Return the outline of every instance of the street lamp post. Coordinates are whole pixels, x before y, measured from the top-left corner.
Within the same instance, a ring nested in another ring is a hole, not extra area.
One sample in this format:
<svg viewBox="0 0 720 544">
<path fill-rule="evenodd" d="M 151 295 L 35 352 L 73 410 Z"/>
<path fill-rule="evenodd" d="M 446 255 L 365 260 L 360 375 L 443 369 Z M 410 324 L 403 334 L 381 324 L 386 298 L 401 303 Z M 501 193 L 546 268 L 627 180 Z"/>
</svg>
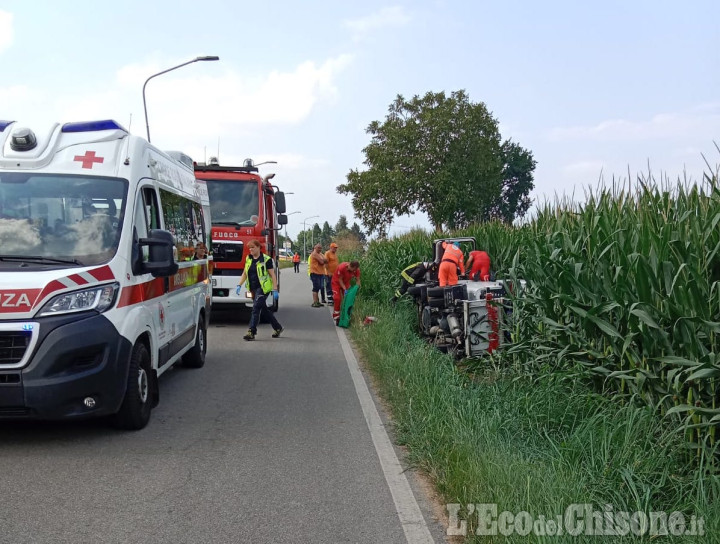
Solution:
<svg viewBox="0 0 720 544">
<path fill-rule="evenodd" d="M 295 215 L 293 214 L 303 213 L 300 211 L 293 211 L 295 212 L 287 213 L 286 216 Z M 287 231 L 287 224 L 285 224 L 285 235 L 286 241 L 288 240 Z M 295 194 L 293 193 L 285 193 L 288 194 Z"/>
<path fill-rule="evenodd" d="M 219 56 L 199 56 L 194 59 L 170 68 L 155 74 L 149 77 L 145 82 L 143 86 L 143 103 L 146 125 L 147 135 L 147 139 L 150 143 L 150 135 L 147 111 L 146 105 L 145 92 L 146 86 L 149 81 L 154 78 L 158 76 L 182 67 L 187 65 L 193 63 L 200 61 L 215 61 L 219 60 Z"/>
<path fill-rule="evenodd" d="M 306 248 L 306 238 L 305 225 L 307 220 L 310 219 L 320 217 L 319 215 L 314 215 L 316 216 L 311 216 L 304 219 L 303 224 L 303 246 L 304 254 L 303 252 L 304 261 L 307 261 Z"/>
</svg>

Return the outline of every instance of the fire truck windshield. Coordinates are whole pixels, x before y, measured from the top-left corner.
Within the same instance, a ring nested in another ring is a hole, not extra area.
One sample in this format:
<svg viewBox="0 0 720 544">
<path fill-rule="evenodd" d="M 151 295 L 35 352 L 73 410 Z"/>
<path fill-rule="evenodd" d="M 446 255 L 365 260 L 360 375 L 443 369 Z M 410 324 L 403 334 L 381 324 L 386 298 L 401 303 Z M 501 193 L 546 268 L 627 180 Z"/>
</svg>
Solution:
<svg viewBox="0 0 720 544">
<path fill-rule="evenodd" d="M 124 213 L 128 183 L 123 179 L 82 176 L 71 176 L 24 173 L 3 173 L 0 177 L 0 255 L 5 263 L 10 260 L 49 264 L 55 262 L 59 264 L 64 262 L 87 266 L 99 264 L 110 260 L 117 250 Z"/>
<path fill-rule="evenodd" d="M 221 225 L 226 224 L 244 226 L 252 226 L 256 224 L 259 213 L 259 206 L 258 183 L 254 181 L 232 180 L 206 180 L 209 195 L 213 224 Z"/>
</svg>

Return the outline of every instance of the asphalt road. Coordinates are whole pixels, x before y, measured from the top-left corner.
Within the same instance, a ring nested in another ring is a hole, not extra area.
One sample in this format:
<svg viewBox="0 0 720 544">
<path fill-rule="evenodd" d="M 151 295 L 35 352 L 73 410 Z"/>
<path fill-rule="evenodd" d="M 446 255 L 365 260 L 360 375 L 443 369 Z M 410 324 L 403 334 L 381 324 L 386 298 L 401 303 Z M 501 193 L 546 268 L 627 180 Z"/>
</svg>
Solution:
<svg viewBox="0 0 720 544">
<path fill-rule="evenodd" d="M 0 423 L 0 543 L 9 543 L 295 543 L 412 543 L 399 517 L 396 496 L 387 481 L 343 351 L 328 308 L 311 308 L 310 284 L 303 265 L 300 275 L 283 269 L 281 307 L 276 315 L 286 329 L 281 339 L 271 339 L 271 326 L 261 323 L 256 341 L 244 342 L 249 313 L 215 311 L 208 331 L 208 354 L 204 369 L 171 369 L 160 379 L 160 401 L 146 430 L 126 433 L 108 428 L 103 421 L 67 423 Z M 442 543 L 444 530 L 434 518 L 411 470 L 406 473 L 433 540 Z"/>
</svg>

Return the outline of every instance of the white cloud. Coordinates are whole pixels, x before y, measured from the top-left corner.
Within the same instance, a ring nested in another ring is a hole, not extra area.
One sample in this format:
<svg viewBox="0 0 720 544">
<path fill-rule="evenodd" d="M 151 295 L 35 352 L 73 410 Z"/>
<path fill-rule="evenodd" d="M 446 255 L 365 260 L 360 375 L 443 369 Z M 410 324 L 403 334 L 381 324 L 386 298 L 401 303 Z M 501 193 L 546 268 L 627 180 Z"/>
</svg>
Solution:
<svg viewBox="0 0 720 544">
<path fill-rule="evenodd" d="M 8 12 L 0 10 L 0 53 L 7 49 L 12 45 L 14 36 L 13 29 L 13 15 Z"/>
<path fill-rule="evenodd" d="M 318 103 L 324 100 L 332 101 L 338 92 L 335 83 L 336 77 L 353 61 L 350 55 L 341 55 L 319 63 L 311 61 L 304 62 L 291 71 L 284 72 L 275 70 L 266 74 L 250 76 L 233 71 L 217 76 L 190 74 L 188 67 L 179 72 L 151 80 L 146 87 L 146 99 L 150 125 L 165 134 L 200 137 L 207 141 L 208 137 L 214 139 L 226 132 L 246 132 L 261 125 L 287 125 L 298 124 L 307 118 Z M 160 71 L 159 65 L 127 66 L 118 71 L 117 80 L 126 89 L 141 89 L 147 75 Z"/>
<path fill-rule="evenodd" d="M 360 39 L 369 33 L 382 28 L 405 26 L 411 21 L 411 17 L 405 11 L 401 6 L 384 7 L 379 11 L 364 17 L 344 21 L 343 25 L 352 31 L 355 39 Z"/>
<path fill-rule="evenodd" d="M 247 75 L 232 69 L 216 76 L 208 69 L 204 75 L 201 66 L 188 66 L 153 79 L 147 85 L 145 95 L 152 142 L 165 142 L 178 148 L 215 142 L 248 135 L 262 126 L 293 125 L 303 122 L 321 102 L 333 102 L 338 92 L 336 82 L 338 75 L 353 61 L 350 55 L 341 55 L 321 62 L 307 61 L 288 71 L 274 70 L 265 74 Z M 95 81 L 92 89 L 74 86 L 37 89 L 25 86 L 0 87 L 0 104 L 11 104 L 16 119 L 25 125 L 110 118 L 114 119 L 136 134 L 146 136 L 142 96 L 142 89 L 147 77 L 179 62 L 154 60 L 148 63 L 128 65 L 118 70 L 114 81 Z M 42 110 L 38 110 L 37 104 L 43 104 Z"/>
<path fill-rule="evenodd" d="M 604 162 L 600 160 L 589 160 L 587 161 L 581 161 L 566 165 L 562 169 L 563 173 L 573 176 L 581 176 L 584 178 L 595 175 L 598 179 L 605 166 Z"/>
<path fill-rule="evenodd" d="M 13 104 L 19 101 L 27 100 L 31 94 L 33 94 L 29 88 L 23 85 L 15 85 L 10 87 L 0 88 L 0 103 L 4 104 L 7 109 L 7 104 Z M 34 93 L 37 98 L 38 93 Z"/>
<path fill-rule="evenodd" d="M 658 114 L 649 119 L 636 121 L 623 119 L 613 119 L 604 121 L 592 126 L 559 127 L 552 129 L 549 133 L 549 139 L 555 142 L 585 140 L 609 142 L 657 140 L 662 139 L 678 139 L 686 137 L 707 137 L 711 138 L 716 135 L 717 128 L 720 124 L 720 104 L 711 103 L 697 106 L 685 112 L 665 113 Z"/>
</svg>

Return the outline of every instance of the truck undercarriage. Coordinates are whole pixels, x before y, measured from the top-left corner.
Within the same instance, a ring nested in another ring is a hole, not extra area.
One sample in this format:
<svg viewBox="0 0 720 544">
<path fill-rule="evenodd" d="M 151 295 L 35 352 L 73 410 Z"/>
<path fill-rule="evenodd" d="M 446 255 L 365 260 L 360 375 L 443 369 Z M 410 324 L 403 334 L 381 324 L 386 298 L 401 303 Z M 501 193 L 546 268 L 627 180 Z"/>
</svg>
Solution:
<svg viewBox="0 0 720 544">
<path fill-rule="evenodd" d="M 503 323 L 512 311 L 506 289 L 511 287 L 505 280 L 491 281 L 474 281 L 465 275 L 460 277 L 457 284 L 443 287 L 439 286 L 437 266 L 431 266 L 423 279 L 408 288 L 407 293 L 412 296 L 417 307 L 419 329 L 421 334 L 440 350 L 451 354 L 458 359 L 481 356 L 500 348 L 506 340 Z M 475 239 L 471 237 L 438 239 L 434 241 L 434 264 L 442 262 L 443 242 L 458 242 L 464 249 L 475 250 Z"/>
</svg>

